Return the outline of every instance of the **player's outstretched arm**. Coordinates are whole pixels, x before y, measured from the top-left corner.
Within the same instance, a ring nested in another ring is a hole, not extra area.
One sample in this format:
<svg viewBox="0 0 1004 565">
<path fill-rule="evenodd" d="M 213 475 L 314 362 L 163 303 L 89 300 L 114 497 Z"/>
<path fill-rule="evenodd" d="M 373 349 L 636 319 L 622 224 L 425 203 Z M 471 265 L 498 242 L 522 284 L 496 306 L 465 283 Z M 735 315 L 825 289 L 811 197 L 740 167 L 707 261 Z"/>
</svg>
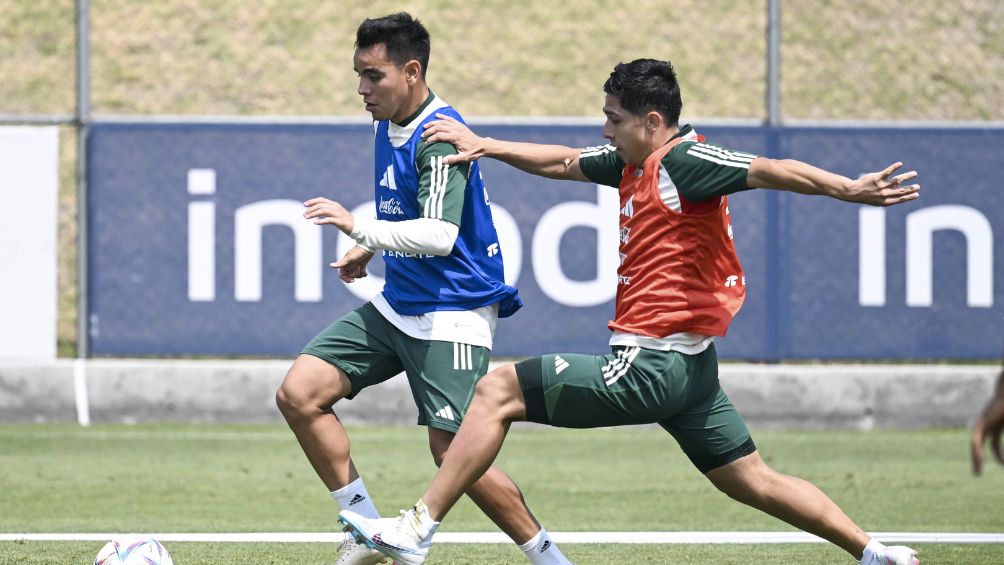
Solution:
<svg viewBox="0 0 1004 565">
<path fill-rule="evenodd" d="M 448 157 L 443 161 L 447 164 L 470 162 L 482 157 L 487 157 L 502 161 L 529 173 L 553 179 L 587 181 L 578 164 L 580 149 L 562 146 L 502 141 L 476 135 L 464 124 L 449 116 L 437 113 L 437 119 L 426 124 L 423 136 L 430 143 L 440 141 L 452 144 L 457 148 L 458 154 Z"/>
<path fill-rule="evenodd" d="M 747 183 L 750 188 L 771 188 L 804 194 L 823 195 L 850 202 L 879 206 L 889 206 L 914 200 L 919 197 L 920 184 L 904 184 L 918 176 L 915 170 L 893 176 L 893 173 L 902 167 L 902 163 L 897 162 L 881 171 L 866 174 L 855 180 L 830 172 L 797 160 L 776 160 L 758 156 L 750 165 Z"/>
</svg>

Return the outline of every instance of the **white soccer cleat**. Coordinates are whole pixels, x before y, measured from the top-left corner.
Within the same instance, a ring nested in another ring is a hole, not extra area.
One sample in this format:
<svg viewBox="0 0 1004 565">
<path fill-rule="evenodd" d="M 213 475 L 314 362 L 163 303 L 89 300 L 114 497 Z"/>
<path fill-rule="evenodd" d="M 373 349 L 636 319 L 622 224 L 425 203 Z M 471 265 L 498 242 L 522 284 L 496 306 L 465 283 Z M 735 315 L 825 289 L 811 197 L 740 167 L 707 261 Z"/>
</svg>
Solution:
<svg viewBox="0 0 1004 565">
<path fill-rule="evenodd" d="M 881 565 L 920 565 L 920 562 L 917 551 L 905 546 L 889 546 L 884 549 L 880 555 L 880 561 Z"/>
<path fill-rule="evenodd" d="M 432 532 L 425 532 L 420 520 L 413 509 L 401 512 L 401 517 L 394 519 L 388 518 L 370 519 L 348 510 L 342 510 L 339 514 L 339 519 L 359 542 L 390 557 L 397 563 L 405 565 L 421 565 L 425 563 L 431 544 Z"/>
<path fill-rule="evenodd" d="M 364 544 L 358 543 L 352 535 L 347 535 L 339 549 L 338 558 L 334 565 L 374 565 L 381 564 L 386 562 L 386 556 L 381 552 L 371 549 Z"/>
</svg>

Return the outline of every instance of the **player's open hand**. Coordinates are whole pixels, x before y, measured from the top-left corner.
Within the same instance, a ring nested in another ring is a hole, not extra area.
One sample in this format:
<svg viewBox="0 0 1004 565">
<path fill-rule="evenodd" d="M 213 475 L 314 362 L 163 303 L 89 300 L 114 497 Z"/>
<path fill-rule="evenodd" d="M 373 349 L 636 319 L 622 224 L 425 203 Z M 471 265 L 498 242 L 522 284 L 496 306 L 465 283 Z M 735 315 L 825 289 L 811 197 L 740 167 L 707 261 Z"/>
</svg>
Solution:
<svg viewBox="0 0 1004 565">
<path fill-rule="evenodd" d="M 357 279 L 367 277 L 367 266 L 369 262 L 373 257 L 373 253 L 357 245 L 351 248 L 342 258 L 335 262 L 330 263 L 330 267 L 339 270 L 339 278 L 346 283 L 352 283 Z"/>
<path fill-rule="evenodd" d="M 902 167 L 902 163 L 898 162 L 889 166 L 885 170 L 864 175 L 851 183 L 846 193 L 839 197 L 848 201 L 878 206 L 889 206 L 911 201 L 919 198 L 920 184 L 903 184 L 913 179 L 919 174 L 915 171 L 911 171 L 893 176 L 893 173 Z"/>
<path fill-rule="evenodd" d="M 335 226 L 346 234 L 350 234 L 354 227 L 354 216 L 343 207 L 340 203 L 321 197 L 317 197 L 304 202 L 306 209 L 303 216 L 307 219 L 313 219 L 315 224 L 320 225 L 330 224 Z"/>
<path fill-rule="evenodd" d="M 1004 427 L 1004 373 L 1003 371 L 995 394 L 973 426 L 971 438 L 971 452 L 972 468 L 974 475 L 980 476 L 983 467 L 985 443 L 989 438 L 994 456 L 999 463 L 1004 465 L 1004 451 L 1002 451 L 1001 438 Z"/>
<path fill-rule="evenodd" d="M 484 155 L 484 146 L 487 138 L 482 138 L 473 133 L 465 124 L 449 116 L 437 113 L 437 119 L 424 124 L 425 130 L 422 135 L 428 143 L 439 142 L 450 143 L 456 147 L 458 154 L 446 156 L 444 160 L 444 164 L 466 163 L 476 160 Z"/>
</svg>

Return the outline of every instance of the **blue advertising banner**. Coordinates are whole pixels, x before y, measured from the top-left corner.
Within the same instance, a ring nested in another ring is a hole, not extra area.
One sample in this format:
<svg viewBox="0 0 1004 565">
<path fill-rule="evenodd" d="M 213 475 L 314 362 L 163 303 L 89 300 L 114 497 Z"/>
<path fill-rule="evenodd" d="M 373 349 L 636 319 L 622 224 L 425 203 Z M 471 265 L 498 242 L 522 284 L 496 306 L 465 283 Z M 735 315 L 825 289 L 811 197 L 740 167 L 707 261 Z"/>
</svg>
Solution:
<svg viewBox="0 0 1004 565">
<path fill-rule="evenodd" d="M 293 356 L 321 329 L 381 290 L 382 262 L 373 260 L 369 277 L 346 286 L 328 266 L 353 244 L 331 227 L 322 228 L 302 218 L 303 200 L 323 195 L 360 214 L 374 215 L 371 126 L 367 124 L 270 125 L 226 124 L 99 123 L 92 126 L 89 141 L 89 290 L 91 351 L 98 355 L 238 355 Z M 751 360 L 893 358 L 999 358 L 1004 336 L 1004 245 L 1004 195 L 991 172 L 1004 165 L 1004 130 L 951 128 L 827 128 L 699 127 L 711 141 L 745 151 L 804 160 L 852 177 L 901 160 L 921 172 L 922 200 L 888 209 L 861 207 L 827 199 L 759 189 L 730 197 L 735 239 L 747 276 L 747 301 L 726 337 L 718 340 L 721 357 Z M 618 199 L 615 189 L 534 177 L 487 159 L 481 165 L 492 204 L 509 282 L 519 286 L 526 308 L 499 323 L 494 355 L 519 357 L 549 352 L 605 352 L 616 284 Z M 479 125 L 477 132 L 497 138 L 585 147 L 604 143 L 597 125 Z"/>
</svg>

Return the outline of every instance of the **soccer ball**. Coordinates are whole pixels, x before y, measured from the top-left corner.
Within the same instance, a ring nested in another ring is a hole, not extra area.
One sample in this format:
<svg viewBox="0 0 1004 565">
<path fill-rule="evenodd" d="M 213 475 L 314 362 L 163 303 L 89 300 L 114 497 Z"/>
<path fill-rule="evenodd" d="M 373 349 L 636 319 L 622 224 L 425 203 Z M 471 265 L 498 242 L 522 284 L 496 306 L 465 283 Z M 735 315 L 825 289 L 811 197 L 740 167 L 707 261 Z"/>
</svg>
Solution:
<svg viewBox="0 0 1004 565">
<path fill-rule="evenodd" d="M 148 537 L 125 537 L 110 541 L 100 550 L 94 560 L 94 565 L 173 565 L 172 559 L 165 548 L 157 541 Z"/>
</svg>

